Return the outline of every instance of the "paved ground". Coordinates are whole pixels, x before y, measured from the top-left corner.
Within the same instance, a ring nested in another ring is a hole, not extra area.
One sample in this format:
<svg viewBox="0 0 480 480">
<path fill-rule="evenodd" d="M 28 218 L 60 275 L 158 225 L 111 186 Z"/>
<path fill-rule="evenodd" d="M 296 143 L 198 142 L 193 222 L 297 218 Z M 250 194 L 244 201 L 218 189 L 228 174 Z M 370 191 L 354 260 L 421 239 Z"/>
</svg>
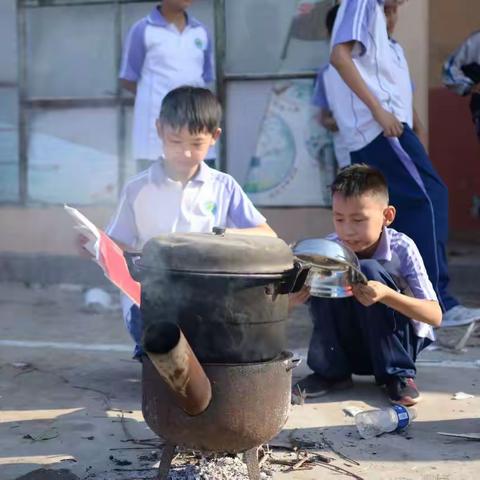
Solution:
<svg viewBox="0 0 480 480">
<path fill-rule="evenodd" d="M 82 479 L 117 480 L 153 478 L 157 440 L 143 421 L 140 409 L 140 365 L 130 359 L 130 341 L 124 330 L 118 310 L 100 314 L 84 312 L 82 290 L 67 286 L 27 287 L 17 284 L 1 284 L 0 289 L 1 325 L 0 356 L 0 480 L 12 480 L 41 467 L 68 470 Z M 298 442 L 317 443 L 323 454 L 336 459 L 331 463 L 364 479 L 419 480 L 474 479 L 480 468 L 480 443 L 441 436 L 437 432 L 480 433 L 480 326 L 464 352 L 453 353 L 443 349 L 425 352 L 420 361 L 418 379 L 424 398 L 418 409 L 418 417 L 406 433 L 383 435 L 370 441 L 360 439 L 352 420 L 342 410 L 350 405 L 362 408 L 387 406 L 383 393 L 367 378 L 357 378 L 354 390 L 336 394 L 293 408 L 287 425 L 275 443 Z M 305 311 L 299 308 L 290 323 L 290 347 L 303 356 L 307 344 L 310 326 Z M 274 479 L 294 479 L 343 478 L 339 474 L 319 466 L 310 470 L 285 472 L 277 464 Z M 480 307 L 480 284 L 458 278 L 454 287 L 464 300 Z M 443 343 L 453 342 L 462 332 L 451 330 L 439 333 Z M 452 394 L 460 391 L 475 394 L 474 399 L 452 400 Z M 307 372 L 304 364 L 295 371 L 296 378 Z M 285 453 L 274 451 L 273 458 L 286 459 Z M 43 473 L 34 479 L 48 480 L 50 475 Z M 472 261 L 460 256 L 460 261 L 470 265 Z M 69 479 L 60 472 L 54 478 Z"/>
</svg>

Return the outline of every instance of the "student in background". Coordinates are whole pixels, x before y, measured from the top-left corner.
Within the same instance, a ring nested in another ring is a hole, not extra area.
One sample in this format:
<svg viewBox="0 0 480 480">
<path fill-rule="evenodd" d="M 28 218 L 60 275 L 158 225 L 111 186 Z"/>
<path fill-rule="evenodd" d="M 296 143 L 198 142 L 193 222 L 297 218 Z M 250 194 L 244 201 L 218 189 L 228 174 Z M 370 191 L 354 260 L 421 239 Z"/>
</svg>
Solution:
<svg viewBox="0 0 480 480">
<path fill-rule="evenodd" d="M 123 87 L 135 94 L 135 101 L 132 138 L 133 155 L 137 163 L 137 171 L 141 171 L 149 167 L 151 162 L 158 159 L 163 153 L 162 142 L 157 134 L 155 124 L 163 99 L 168 92 L 177 87 L 187 85 L 203 87 L 213 82 L 213 72 L 212 41 L 206 27 L 185 10 L 192 4 L 192 0 L 164 0 L 149 13 L 132 26 L 125 41 L 120 76 Z M 214 157 L 214 149 L 209 151 L 208 158 Z"/>
<path fill-rule="evenodd" d="M 350 154 L 347 147 L 347 143 L 342 137 L 329 104 L 328 95 L 328 90 L 335 88 L 335 84 L 343 81 L 336 70 L 328 64 L 320 68 L 317 76 L 312 103 L 320 108 L 319 120 L 323 127 L 331 132 L 334 144 L 338 167 L 342 168 L 350 163 Z M 398 20 L 398 4 L 386 4 L 384 9 L 387 25 L 387 30 L 392 50 L 396 60 L 395 65 L 398 85 L 407 97 L 411 96 L 414 90 L 414 84 L 411 78 L 406 58 L 402 47 L 393 37 Z M 406 121 L 417 135 L 423 146 L 427 149 L 428 139 L 427 133 L 414 107 L 412 98 L 412 113 Z M 339 5 L 336 5 L 329 10 L 326 17 L 326 23 L 327 33 L 331 36 Z"/>
<path fill-rule="evenodd" d="M 480 141 L 480 30 L 469 36 L 451 56 L 446 61 L 443 66 L 442 77 L 443 84 L 453 91 L 462 96 L 471 95 L 470 104 L 470 108 L 473 122 L 478 140 Z"/>
</svg>

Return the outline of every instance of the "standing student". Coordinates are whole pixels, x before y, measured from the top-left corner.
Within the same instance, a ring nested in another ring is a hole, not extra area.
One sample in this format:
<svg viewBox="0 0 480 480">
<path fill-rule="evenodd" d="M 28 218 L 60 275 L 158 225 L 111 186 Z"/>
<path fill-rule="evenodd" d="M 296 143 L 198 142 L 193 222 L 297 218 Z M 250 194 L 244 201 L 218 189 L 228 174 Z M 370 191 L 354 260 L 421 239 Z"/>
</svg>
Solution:
<svg viewBox="0 0 480 480">
<path fill-rule="evenodd" d="M 350 164 L 350 154 L 333 115 L 328 97 L 328 91 L 335 89 L 336 84 L 343 81 L 336 70 L 327 63 L 319 69 L 316 81 L 312 103 L 320 108 L 320 123 L 332 133 L 337 161 L 339 169 Z M 389 4 L 384 6 L 388 35 L 395 62 L 396 74 L 398 85 L 406 99 L 413 98 L 414 84 L 411 78 L 407 61 L 402 47 L 393 37 L 398 20 L 398 4 Z M 412 110 L 406 121 L 417 135 L 422 144 L 427 148 L 428 143 L 426 131 L 412 102 Z M 328 12 L 326 18 L 327 33 L 331 36 L 339 5 L 335 5 Z"/>
<path fill-rule="evenodd" d="M 156 131 L 155 123 L 163 99 L 168 92 L 180 86 L 185 85 L 204 87 L 213 82 L 212 43 L 209 33 L 204 25 L 185 11 L 192 4 L 192 0 L 164 0 L 152 10 L 150 14 L 135 23 L 129 31 L 124 47 L 120 76 L 123 87 L 135 94 L 135 101 L 132 138 L 133 155 L 137 162 L 137 170 L 142 171 L 163 154 L 162 142 Z M 208 154 L 207 158 L 214 156 L 213 148 Z"/>
<path fill-rule="evenodd" d="M 330 62 L 344 81 L 331 92 L 333 112 L 338 126 L 347 142 L 352 163 L 365 163 L 381 170 L 388 180 L 391 203 L 399 210 L 393 227 L 412 238 L 417 245 L 423 258 L 429 276 L 437 292 L 444 312 L 442 326 L 463 325 L 480 319 L 480 310 L 462 306 L 448 291 L 449 280 L 446 253 L 446 245 L 448 237 L 448 191 L 432 164 L 424 147 L 409 124 L 412 110 L 412 97 L 400 88 L 397 76 L 398 69 L 387 30 L 384 7 L 388 5 L 400 5 L 404 0 L 344 0 L 339 9 L 332 36 Z"/>
</svg>

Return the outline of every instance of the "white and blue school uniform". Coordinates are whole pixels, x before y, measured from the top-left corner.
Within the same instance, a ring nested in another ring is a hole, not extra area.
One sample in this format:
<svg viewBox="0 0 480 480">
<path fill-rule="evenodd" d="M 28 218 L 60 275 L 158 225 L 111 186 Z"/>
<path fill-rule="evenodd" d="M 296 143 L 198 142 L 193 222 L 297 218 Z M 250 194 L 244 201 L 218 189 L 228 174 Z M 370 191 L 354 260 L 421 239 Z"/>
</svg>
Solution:
<svg viewBox="0 0 480 480">
<path fill-rule="evenodd" d="M 447 60 L 444 64 L 442 74 L 442 80 L 445 86 L 451 89 L 460 95 L 469 95 L 473 86 L 480 82 L 480 30 L 469 36 L 462 44 Z M 470 100 L 470 109 L 476 132 L 478 139 L 480 140 L 480 93 L 472 93 Z"/>
<path fill-rule="evenodd" d="M 332 35 L 331 48 L 340 43 L 354 42 L 353 60 L 364 81 L 383 107 L 404 124 L 404 132 L 398 139 L 385 137 L 380 126 L 366 105 L 343 82 L 332 91 L 332 109 L 338 125 L 347 140 L 352 163 L 365 163 L 381 170 L 388 181 L 391 203 L 397 207 L 397 215 L 394 225 L 396 229 L 405 233 L 415 241 L 422 255 L 430 278 L 439 295 L 440 304 L 446 311 L 459 303 L 450 295 L 447 288 L 449 282 L 445 248 L 448 237 L 448 190 L 433 167 L 428 155 L 412 129 L 412 92 L 407 65 L 403 55 L 399 55 L 399 45 L 391 42 L 387 32 L 383 0 L 344 0 L 339 8 Z"/>
<path fill-rule="evenodd" d="M 340 109 L 345 106 L 345 102 L 351 101 L 352 96 L 358 99 L 348 87 L 335 69 L 335 68 L 328 64 L 319 69 L 316 79 L 312 103 L 320 108 L 329 110 L 333 112 L 335 118 L 335 110 Z M 412 107 L 408 112 L 405 112 L 405 122 L 413 129 L 413 97 L 414 85 L 411 79 L 408 64 L 403 49 L 399 43 L 390 37 L 390 47 L 393 53 L 393 61 L 391 66 L 394 76 L 397 80 L 397 86 L 406 103 L 410 100 Z M 339 127 L 339 131 L 332 133 L 333 143 L 339 169 L 351 164 L 350 157 L 350 150 L 353 146 L 348 143 L 348 132 L 343 125 Z M 335 93 L 340 91 L 343 92 L 348 92 L 349 96 L 343 98 Z"/>
<path fill-rule="evenodd" d="M 403 48 L 396 40 L 389 36 L 389 43 L 393 56 L 393 62 L 392 62 L 394 74 L 397 80 L 396 84 L 402 98 L 404 99 L 405 103 L 410 102 L 411 108 L 407 111 L 405 111 L 405 122 L 409 127 L 413 129 L 413 95 L 415 90 L 415 86 L 412 80 L 407 60 Z"/>
<path fill-rule="evenodd" d="M 149 15 L 135 23 L 130 30 L 125 43 L 119 78 L 137 83 L 133 123 L 132 145 L 134 158 L 156 160 L 163 154 L 161 141 L 158 137 L 155 122 L 159 115 L 162 101 L 166 94 L 173 89 L 185 85 L 204 87 L 213 81 L 213 45 L 209 33 L 203 24 L 190 15 L 186 15 L 186 27 L 181 33 L 175 25 L 167 22 L 158 8 L 154 8 Z"/>
<path fill-rule="evenodd" d="M 415 363 L 418 353 L 435 339 L 433 329 L 430 325 L 408 318 L 379 302 L 367 308 L 352 297 L 344 299 L 328 299 L 311 297 L 310 307 L 314 328 L 308 354 L 308 365 L 315 372 L 327 379 L 339 379 L 347 377 L 352 374 L 373 375 L 382 383 L 394 376 L 414 378 L 416 373 Z M 376 280 L 399 292 L 421 299 L 437 301 L 436 293 L 429 279 L 420 253 L 412 239 L 392 228 L 384 227 L 378 247 L 370 259 L 360 260 L 361 269 L 369 280 Z M 335 233 L 326 238 L 336 241 L 340 241 Z"/>
<path fill-rule="evenodd" d="M 117 210 L 106 230 L 110 237 L 128 246 L 133 250 L 141 250 L 148 240 L 158 235 L 176 232 L 191 232 L 210 233 L 215 226 L 230 228 L 246 228 L 255 227 L 266 222 L 265 216 L 261 215 L 233 177 L 209 167 L 203 161 L 197 174 L 185 185 L 168 177 L 161 160 L 153 163 L 151 167 L 130 180 L 124 187 Z M 125 323 L 136 343 L 135 355 L 141 354 L 140 345 L 142 326 L 139 310 L 128 297 L 122 295 L 122 305 Z"/>
<path fill-rule="evenodd" d="M 480 30 L 470 35 L 444 63 L 442 71 L 442 80 L 443 84 L 453 90 L 460 95 L 465 95 L 469 94 L 472 87 L 476 82 L 472 78 L 468 76 L 462 68 L 468 65 L 477 64 L 480 68 Z"/>
<path fill-rule="evenodd" d="M 335 88 L 335 82 L 343 82 L 343 81 L 334 68 L 327 64 L 320 68 L 318 71 L 315 83 L 312 101 L 313 104 L 321 109 L 332 111 L 329 99 L 329 91 Z M 350 165 L 350 156 L 346 141 L 343 136 L 340 129 L 336 132 L 331 132 L 337 164 L 340 169 Z"/>
</svg>

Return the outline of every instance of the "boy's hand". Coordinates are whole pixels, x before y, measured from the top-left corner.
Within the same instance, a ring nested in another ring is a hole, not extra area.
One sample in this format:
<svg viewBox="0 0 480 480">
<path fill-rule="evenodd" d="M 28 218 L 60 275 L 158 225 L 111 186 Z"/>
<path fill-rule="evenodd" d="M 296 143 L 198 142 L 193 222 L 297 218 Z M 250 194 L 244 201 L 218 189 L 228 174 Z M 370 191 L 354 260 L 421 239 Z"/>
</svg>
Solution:
<svg viewBox="0 0 480 480">
<path fill-rule="evenodd" d="M 387 286 L 380 282 L 376 281 L 368 281 L 367 285 L 361 284 L 354 284 L 352 287 L 352 291 L 355 298 L 363 305 L 368 307 L 378 302 L 382 302 L 386 297 L 391 289 Z"/>
<path fill-rule="evenodd" d="M 296 306 L 303 304 L 310 298 L 310 291 L 309 287 L 303 286 L 298 292 L 292 293 L 289 294 L 289 299 L 288 308 L 289 312 Z"/>
<path fill-rule="evenodd" d="M 398 137 L 402 135 L 403 131 L 403 126 L 401 122 L 391 113 L 387 111 L 381 107 L 377 107 L 379 108 L 372 112 L 375 119 L 380 125 L 383 129 L 385 137 Z"/>
</svg>

